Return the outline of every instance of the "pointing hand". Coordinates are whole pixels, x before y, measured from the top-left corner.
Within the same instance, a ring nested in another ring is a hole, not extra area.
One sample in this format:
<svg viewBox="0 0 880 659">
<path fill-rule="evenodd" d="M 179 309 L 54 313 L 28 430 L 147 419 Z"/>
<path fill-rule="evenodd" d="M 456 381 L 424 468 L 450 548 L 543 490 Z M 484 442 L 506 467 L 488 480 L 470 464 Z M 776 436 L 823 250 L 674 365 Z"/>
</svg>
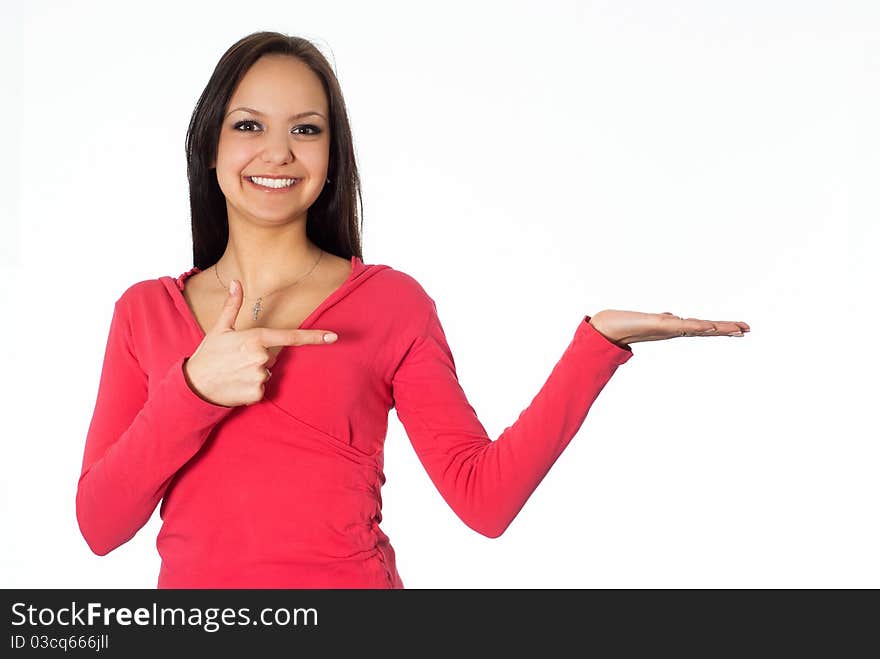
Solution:
<svg viewBox="0 0 880 659">
<path fill-rule="evenodd" d="M 257 327 L 243 330 L 235 330 L 234 325 L 243 300 L 240 282 L 234 280 L 235 291 L 228 294 L 222 310 L 214 326 L 209 330 L 193 355 L 184 361 L 184 372 L 190 388 L 203 399 L 214 404 L 229 407 L 252 404 L 262 399 L 265 392 L 265 384 L 271 375 L 268 369 L 275 364 L 278 354 L 284 346 L 333 343 L 337 335 L 321 330 L 306 330 Z"/>
</svg>

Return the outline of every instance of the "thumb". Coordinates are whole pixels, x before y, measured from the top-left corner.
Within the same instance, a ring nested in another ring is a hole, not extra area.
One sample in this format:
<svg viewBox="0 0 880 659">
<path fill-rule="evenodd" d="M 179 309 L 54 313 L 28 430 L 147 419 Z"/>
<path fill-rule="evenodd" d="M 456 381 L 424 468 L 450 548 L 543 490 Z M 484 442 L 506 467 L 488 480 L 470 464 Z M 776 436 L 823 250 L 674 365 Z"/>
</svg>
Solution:
<svg viewBox="0 0 880 659">
<path fill-rule="evenodd" d="M 212 330 L 219 331 L 234 329 L 234 324 L 240 309 L 243 298 L 240 282 L 237 279 L 230 282 L 229 292 L 227 296 L 223 307 Z"/>
</svg>

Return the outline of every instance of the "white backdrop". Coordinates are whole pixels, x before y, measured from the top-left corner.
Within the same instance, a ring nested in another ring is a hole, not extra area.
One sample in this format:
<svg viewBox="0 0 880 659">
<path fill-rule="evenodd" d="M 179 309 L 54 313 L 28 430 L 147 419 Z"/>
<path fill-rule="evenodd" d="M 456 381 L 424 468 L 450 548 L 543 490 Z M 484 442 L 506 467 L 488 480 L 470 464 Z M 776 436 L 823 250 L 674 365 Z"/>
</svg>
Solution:
<svg viewBox="0 0 880 659">
<path fill-rule="evenodd" d="M 155 546 L 159 511 L 133 539 L 104 557 L 93 556 L 76 526 L 75 492 L 114 302 L 129 285 L 145 279 L 180 274 L 192 267 L 184 136 L 195 103 L 223 51 L 246 34 L 265 29 L 312 38 L 335 66 L 350 112 L 365 198 L 364 262 L 388 264 L 415 277 L 436 301 L 465 392 L 493 440 L 529 405 L 585 315 L 612 308 L 750 323 L 745 338 L 684 338 L 633 345 L 634 357 L 616 371 L 578 433 L 503 536 L 490 540 L 465 527 L 435 490 L 392 411 L 386 444 L 383 530 L 391 537 L 405 587 L 880 587 L 880 488 L 876 398 L 880 151 L 880 5 L 872 1 L 703 1 L 337 2 L 199 3 L 27 2 L 1 5 L 4 149 L 0 196 L 3 325 L 2 585 L 6 587 L 155 587 L 160 562 Z"/>
</svg>

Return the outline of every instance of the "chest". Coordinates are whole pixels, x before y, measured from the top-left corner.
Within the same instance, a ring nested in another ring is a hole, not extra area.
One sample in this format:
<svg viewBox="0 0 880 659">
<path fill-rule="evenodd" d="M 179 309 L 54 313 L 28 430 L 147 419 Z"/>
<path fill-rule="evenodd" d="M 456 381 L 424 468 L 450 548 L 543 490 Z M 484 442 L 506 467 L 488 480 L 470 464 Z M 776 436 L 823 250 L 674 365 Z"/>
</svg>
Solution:
<svg viewBox="0 0 880 659">
<path fill-rule="evenodd" d="M 398 347 L 407 341 L 400 338 L 401 330 L 409 326 L 398 321 L 404 301 L 399 295 L 369 294 L 362 278 L 354 290 L 331 304 L 325 304 L 352 274 L 351 264 L 345 262 L 333 278 L 322 278 L 308 287 L 293 286 L 289 292 L 263 299 L 263 307 L 256 322 L 252 317 L 254 298 L 243 301 L 233 326 L 240 331 L 256 327 L 297 329 L 320 308 L 326 309 L 311 325 L 313 329 L 337 331 L 341 340 L 327 345 L 268 349 L 278 358 L 271 367 L 272 377 L 266 387 L 264 399 L 273 405 L 256 405 L 236 416 L 243 423 L 254 423 L 254 435 L 266 431 L 265 413 L 283 415 L 270 425 L 283 429 L 290 426 L 302 433 L 322 434 L 329 445 L 354 448 L 370 456 L 381 452 L 390 409 L 393 403 L 390 386 L 391 365 L 397 363 Z M 226 291 L 209 268 L 185 279 L 180 289 L 194 321 L 204 333 L 215 326 L 227 297 Z M 180 323 L 170 328 L 169 342 L 175 346 L 174 355 L 195 350 L 198 339 Z M 158 376 L 168 371 L 166 360 L 152 369 Z"/>
<path fill-rule="evenodd" d="M 234 324 L 235 330 L 244 330 L 257 327 L 296 329 L 338 288 L 345 282 L 346 276 L 343 272 L 307 284 L 298 284 L 287 290 L 277 291 L 258 300 L 258 295 L 249 295 L 243 300 Z M 227 298 L 226 292 L 215 279 L 210 269 L 189 278 L 184 284 L 183 295 L 195 319 L 204 333 L 215 325 Z M 257 303 L 259 312 L 255 320 L 254 311 Z"/>
</svg>

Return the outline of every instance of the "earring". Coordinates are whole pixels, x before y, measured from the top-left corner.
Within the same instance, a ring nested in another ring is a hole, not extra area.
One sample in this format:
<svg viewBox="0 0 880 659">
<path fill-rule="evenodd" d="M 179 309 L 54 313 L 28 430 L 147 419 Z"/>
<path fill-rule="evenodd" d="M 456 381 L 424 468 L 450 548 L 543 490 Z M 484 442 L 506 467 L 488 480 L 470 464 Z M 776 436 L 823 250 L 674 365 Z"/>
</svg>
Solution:
<svg viewBox="0 0 880 659">
<path fill-rule="evenodd" d="M 329 179 L 328 177 L 326 180 L 326 183 L 330 183 L 331 181 L 330 177 Z"/>
</svg>

